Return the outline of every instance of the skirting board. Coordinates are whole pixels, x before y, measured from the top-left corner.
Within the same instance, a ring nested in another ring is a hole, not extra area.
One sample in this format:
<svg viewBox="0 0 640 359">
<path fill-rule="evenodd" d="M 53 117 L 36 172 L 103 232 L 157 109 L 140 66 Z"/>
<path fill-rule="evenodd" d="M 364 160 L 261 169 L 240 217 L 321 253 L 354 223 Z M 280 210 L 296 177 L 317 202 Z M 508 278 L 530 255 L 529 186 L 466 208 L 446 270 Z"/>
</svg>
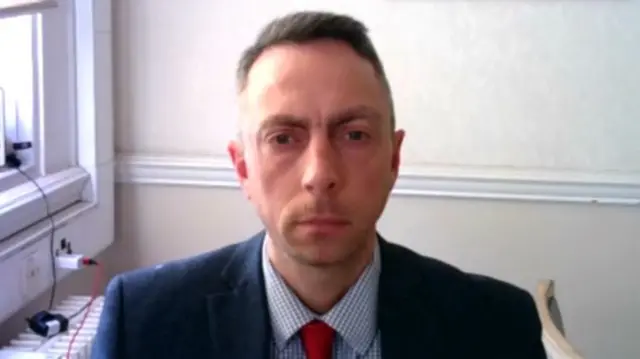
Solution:
<svg viewBox="0 0 640 359">
<path fill-rule="evenodd" d="M 434 197 L 465 198 L 580 203 L 599 204 L 640 205 L 640 182 L 631 183 L 581 182 L 521 179 L 488 175 L 481 177 L 437 174 L 439 175 L 424 174 L 429 171 L 424 169 L 416 170 L 407 169 L 401 172 L 391 195 Z M 125 155 L 119 156 L 116 176 L 119 183 L 229 188 L 239 188 L 235 173 L 230 163 L 226 160 L 213 157 L 193 157 Z"/>
</svg>

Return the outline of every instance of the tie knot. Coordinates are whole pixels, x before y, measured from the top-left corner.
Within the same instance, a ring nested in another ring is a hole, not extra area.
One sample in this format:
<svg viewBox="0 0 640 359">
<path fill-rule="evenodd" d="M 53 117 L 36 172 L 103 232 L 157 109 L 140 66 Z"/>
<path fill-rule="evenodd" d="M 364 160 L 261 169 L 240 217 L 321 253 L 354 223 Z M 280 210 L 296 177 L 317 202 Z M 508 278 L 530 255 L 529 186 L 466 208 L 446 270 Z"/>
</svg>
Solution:
<svg viewBox="0 0 640 359">
<path fill-rule="evenodd" d="M 301 328 L 301 337 L 307 358 L 310 359 L 331 359 L 335 330 L 324 322 L 317 320 L 313 320 Z"/>
</svg>

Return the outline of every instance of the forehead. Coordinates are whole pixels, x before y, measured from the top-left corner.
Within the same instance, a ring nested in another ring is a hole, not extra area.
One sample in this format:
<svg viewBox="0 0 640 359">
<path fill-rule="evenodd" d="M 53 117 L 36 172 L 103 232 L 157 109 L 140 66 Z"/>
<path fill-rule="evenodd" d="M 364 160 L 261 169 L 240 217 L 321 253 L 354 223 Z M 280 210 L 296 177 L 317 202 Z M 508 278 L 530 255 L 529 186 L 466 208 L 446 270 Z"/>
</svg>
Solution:
<svg viewBox="0 0 640 359">
<path fill-rule="evenodd" d="M 257 124 L 271 116 L 285 115 L 317 121 L 323 121 L 334 114 L 352 108 L 365 106 L 379 112 L 379 117 L 388 118 L 390 113 L 387 93 L 373 67 L 369 62 L 361 57 L 347 45 L 339 41 L 324 40 L 303 44 L 290 44 L 274 46 L 264 51 L 254 64 L 247 77 L 247 85 L 243 94 L 244 110 L 247 120 Z"/>
</svg>

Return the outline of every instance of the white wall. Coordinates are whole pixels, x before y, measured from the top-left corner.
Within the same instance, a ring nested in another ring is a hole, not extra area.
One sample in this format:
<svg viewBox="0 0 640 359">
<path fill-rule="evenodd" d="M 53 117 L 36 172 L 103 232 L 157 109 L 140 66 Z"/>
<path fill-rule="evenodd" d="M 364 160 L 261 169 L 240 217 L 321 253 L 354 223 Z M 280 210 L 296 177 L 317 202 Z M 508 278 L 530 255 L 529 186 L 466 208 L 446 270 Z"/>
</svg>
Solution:
<svg viewBox="0 0 640 359">
<path fill-rule="evenodd" d="M 409 131 L 405 160 L 422 173 L 456 173 L 505 177 L 537 176 L 563 180 L 574 177 L 639 183 L 640 157 L 638 135 L 640 64 L 637 43 L 640 38 L 640 3 L 628 1 L 427 1 L 407 0 L 327 2 L 320 8 L 320 0 L 292 1 L 222 0 L 117 0 L 115 6 L 117 93 L 117 145 L 120 153 L 129 156 L 122 166 L 123 179 L 158 185 L 122 184 L 118 190 L 118 243 L 103 256 L 112 273 L 197 253 L 241 240 L 261 227 L 251 207 L 237 189 L 219 187 L 227 184 L 225 166 L 211 166 L 222 154 L 235 122 L 233 70 L 241 49 L 250 43 L 257 30 L 272 16 L 306 7 L 343 10 L 361 17 L 370 26 L 394 86 L 400 125 Z M 480 199 L 459 199 L 418 196 L 393 196 L 380 224 L 383 236 L 466 269 L 493 275 L 533 291 L 537 278 L 554 278 L 570 338 L 590 358 L 640 358 L 637 334 L 640 329 L 640 263 L 640 226 L 638 207 Z"/>
<path fill-rule="evenodd" d="M 496 1 L 329 1 L 256 1 L 188 0 L 179 5 L 173 0 L 120 1 L 117 6 L 119 95 L 118 148 L 122 154 L 138 155 L 219 158 L 235 126 L 234 69 L 241 50 L 251 42 L 259 28 L 273 16 L 300 8 L 335 9 L 357 15 L 370 26 L 394 87 L 400 125 L 409 131 L 405 160 L 415 168 L 502 174 L 511 169 L 528 176 L 549 172 L 565 180 L 577 173 L 640 183 L 639 103 L 636 99 L 640 84 L 640 3 L 624 1 Z M 467 269 L 494 275 L 533 290 L 537 278 L 555 278 L 570 338 L 592 358 L 631 358 L 640 356 L 635 334 L 640 328 L 640 282 L 634 278 L 640 270 L 637 258 L 640 253 L 638 209 L 629 207 L 394 196 L 380 224 L 384 236 Z M 149 264 L 236 241 L 258 229 L 260 224 L 238 190 L 201 187 L 154 187 L 127 185 L 121 189 L 122 245 L 131 258 L 127 265 Z M 147 173 L 140 165 L 141 177 L 162 182 L 192 176 L 165 166 Z M 216 185 L 210 181 L 190 181 L 190 185 Z M 188 214 L 188 220 L 177 220 L 177 214 Z"/>
<path fill-rule="evenodd" d="M 396 98 L 400 125 L 409 130 L 405 159 L 413 168 L 447 174 L 454 173 L 548 177 L 556 179 L 594 178 L 640 183 L 640 102 L 636 101 L 640 88 L 640 3 L 624 1 L 499 1 L 329 1 L 222 1 L 188 0 L 179 5 L 171 0 L 119 1 L 118 12 L 118 65 L 120 78 L 118 148 L 124 154 L 181 156 L 181 160 L 198 157 L 219 159 L 235 126 L 234 67 L 241 50 L 250 43 L 260 27 L 273 16 L 300 8 L 331 9 L 352 13 L 366 22 L 386 64 Z M 537 278 L 555 278 L 570 337 L 591 358 L 628 358 L 640 356 L 635 334 L 640 328 L 640 283 L 637 279 L 640 227 L 637 208 L 610 206 L 441 199 L 422 197 L 394 197 L 381 222 L 381 229 L 388 238 L 468 269 L 494 275 L 533 290 Z M 127 213 L 122 245 L 134 254 L 130 264 L 148 264 L 236 241 L 260 228 L 258 221 L 238 190 L 205 188 L 127 186 L 122 188 L 122 211 Z M 142 179 L 161 181 L 201 178 L 197 165 L 174 171 L 170 165 L 146 170 L 129 161 Z M 189 214 L 187 222 L 175 220 L 176 213 Z M 193 181 L 189 184 L 214 185 L 213 181 Z"/>
<path fill-rule="evenodd" d="M 234 69 L 240 53 L 253 39 L 260 27 L 273 17 L 295 9 L 331 9 L 355 15 L 370 27 L 372 37 L 385 64 L 397 104 L 398 123 L 408 131 L 404 156 L 405 164 L 424 167 L 463 167 L 476 172 L 507 168 L 536 173 L 540 170 L 583 172 L 616 171 L 640 182 L 640 120 L 640 101 L 636 101 L 640 86 L 640 46 L 640 3 L 624 1 L 419 1 L 415 0 L 341 1 L 270 1 L 268 6 L 258 1 L 204 1 L 190 0 L 178 5 L 171 1 L 139 1 L 126 5 L 129 28 L 127 42 L 121 50 L 135 53 L 127 65 L 132 88 L 142 90 L 127 97 L 136 106 L 129 106 L 131 118 L 153 118 L 157 127 L 149 131 L 144 121 L 132 121 L 120 128 L 119 145 L 124 151 L 224 155 L 227 141 L 235 129 Z M 197 126 L 173 126 L 178 119 L 199 121 Z M 183 143 L 175 140 L 176 136 L 190 139 Z"/>
</svg>

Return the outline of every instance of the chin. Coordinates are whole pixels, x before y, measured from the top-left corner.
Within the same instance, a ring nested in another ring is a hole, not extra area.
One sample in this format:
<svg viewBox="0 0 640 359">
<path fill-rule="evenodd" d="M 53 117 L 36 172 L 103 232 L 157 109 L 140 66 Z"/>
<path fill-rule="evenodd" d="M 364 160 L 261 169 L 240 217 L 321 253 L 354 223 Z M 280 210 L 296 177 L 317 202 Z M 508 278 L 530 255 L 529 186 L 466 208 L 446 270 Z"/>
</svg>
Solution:
<svg viewBox="0 0 640 359">
<path fill-rule="evenodd" d="M 303 262 L 315 266 L 331 266 L 347 262 L 356 256 L 357 253 L 361 250 L 361 246 L 354 246 L 354 244 L 346 245 L 343 238 L 316 238 L 310 242 L 305 241 L 305 243 L 296 249 L 297 257 Z"/>
<path fill-rule="evenodd" d="M 298 253 L 298 257 L 299 261 L 307 265 L 317 267 L 329 267 L 337 265 L 343 263 L 348 260 L 351 256 L 345 255 L 310 253 Z"/>
</svg>

